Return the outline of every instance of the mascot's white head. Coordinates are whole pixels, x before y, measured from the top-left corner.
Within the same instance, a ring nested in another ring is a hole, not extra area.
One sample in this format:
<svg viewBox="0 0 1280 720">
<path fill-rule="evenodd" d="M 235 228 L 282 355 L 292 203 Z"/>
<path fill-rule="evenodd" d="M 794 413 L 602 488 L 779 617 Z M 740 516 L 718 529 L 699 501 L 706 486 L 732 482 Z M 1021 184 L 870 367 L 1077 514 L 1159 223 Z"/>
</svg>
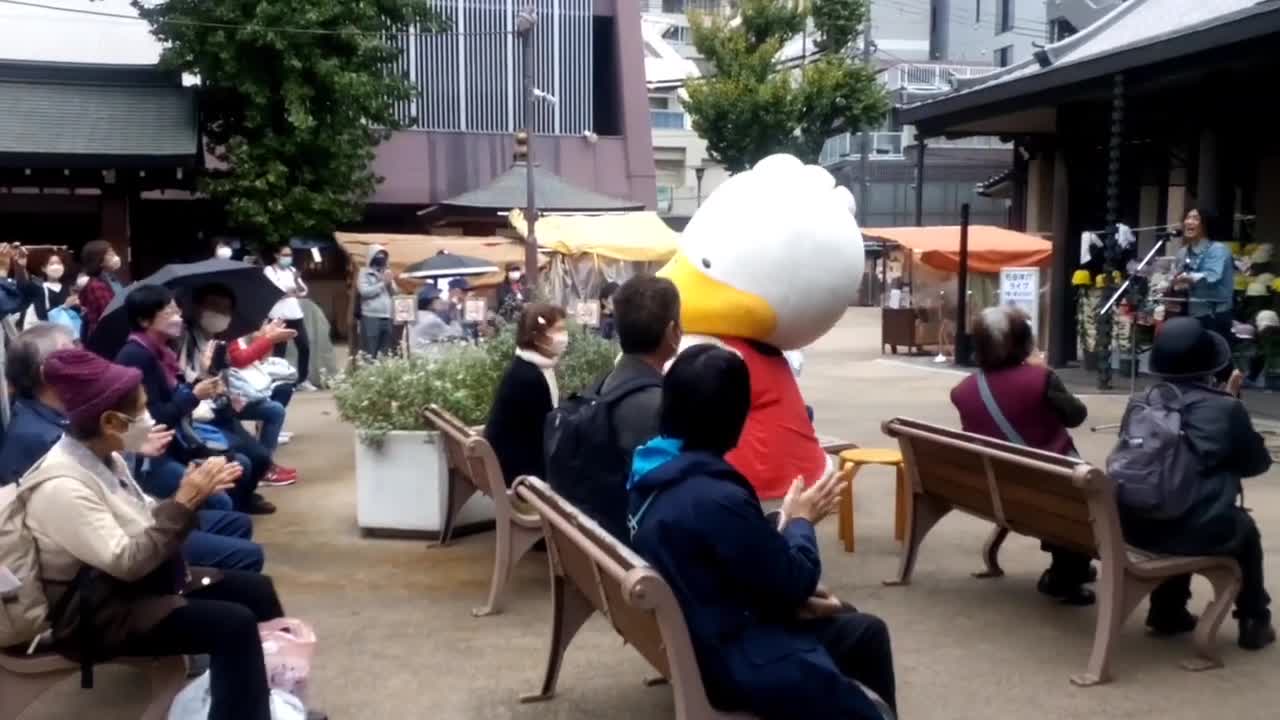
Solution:
<svg viewBox="0 0 1280 720">
<path fill-rule="evenodd" d="M 684 230 L 676 256 L 657 274 L 672 280 L 681 292 L 681 322 L 686 333 L 736 337 L 760 341 L 784 350 L 805 347 L 829 331 L 855 299 L 864 268 L 864 243 L 854 215 L 854 197 L 820 166 L 805 165 L 791 155 L 774 155 L 761 160 L 754 168 L 729 178 L 706 200 Z"/>
</svg>

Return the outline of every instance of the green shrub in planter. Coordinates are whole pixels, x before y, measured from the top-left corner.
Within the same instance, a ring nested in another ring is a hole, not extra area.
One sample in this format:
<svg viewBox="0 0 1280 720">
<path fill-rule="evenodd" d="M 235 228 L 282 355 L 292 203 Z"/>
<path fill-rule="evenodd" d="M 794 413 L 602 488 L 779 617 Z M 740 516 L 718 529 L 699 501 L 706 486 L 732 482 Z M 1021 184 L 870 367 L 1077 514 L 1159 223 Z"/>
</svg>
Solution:
<svg viewBox="0 0 1280 720">
<path fill-rule="evenodd" d="M 441 344 L 435 352 L 407 357 L 388 356 L 338 376 L 332 383 L 340 418 L 356 426 L 363 440 L 376 444 L 387 432 L 425 430 L 420 411 L 429 404 L 436 403 L 469 425 L 482 425 L 486 420 L 498 385 L 515 352 L 514 333 L 509 327 L 495 337 L 480 344 Z M 612 367 L 618 352 L 616 345 L 599 337 L 587 328 L 571 326 L 569 347 L 557 368 L 558 384 L 563 397 L 587 388 L 606 374 Z"/>
</svg>

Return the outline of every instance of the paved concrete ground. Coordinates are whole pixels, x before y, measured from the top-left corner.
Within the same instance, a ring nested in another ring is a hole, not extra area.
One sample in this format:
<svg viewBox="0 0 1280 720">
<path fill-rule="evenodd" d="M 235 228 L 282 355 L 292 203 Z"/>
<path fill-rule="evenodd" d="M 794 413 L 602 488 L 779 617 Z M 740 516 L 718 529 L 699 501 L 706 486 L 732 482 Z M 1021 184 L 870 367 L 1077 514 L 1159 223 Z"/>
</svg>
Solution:
<svg viewBox="0 0 1280 720">
<path fill-rule="evenodd" d="M 526 559 L 517 572 L 507 615 L 474 620 L 467 611 L 484 596 L 490 572 L 491 533 L 470 537 L 447 549 L 431 548 L 419 541 L 362 539 L 355 526 L 352 432 L 337 419 L 326 395 L 302 395 L 295 402 L 289 425 L 299 436 L 284 452 L 284 461 L 301 467 L 304 479 L 298 486 L 269 491 L 282 510 L 258 525 L 288 610 L 315 623 L 321 645 L 314 680 L 314 698 L 337 719 L 652 719 L 672 716 L 668 691 L 641 685 L 648 668 L 598 618 L 589 623 L 570 650 L 561 678 L 561 696 L 546 705 L 520 705 L 516 698 L 537 686 L 545 654 L 549 611 L 545 562 L 539 554 Z M 898 546 L 891 540 L 893 491 L 889 472 L 871 468 L 857 479 L 857 554 L 848 556 L 837 547 L 834 521 L 820 527 L 827 581 L 842 597 L 887 619 L 894 635 L 902 715 L 906 720 L 1159 718 L 1173 720 L 1227 717 L 1250 720 L 1276 717 L 1280 688 L 1272 682 L 1280 650 L 1248 655 L 1234 647 L 1234 625 L 1225 626 L 1221 642 L 1228 668 L 1196 676 L 1176 668 L 1190 647 L 1185 640 L 1153 640 L 1142 635 L 1141 611 L 1126 627 L 1115 658 L 1116 683 L 1105 687 L 1077 690 L 1066 678 L 1084 667 L 1092 638 L 1094 610 L 1059 607 L 1036 594 L 1034 584 L 1046 561 L 1033 540 L 1010 539 L 1003 557 L 1008 577 L 991 582 L 971 579 L 988 526 L 964 517 L 949 517 L 927 539 L 912 587 L 881 587 L 897 568 Z M 897 414 L 955 424 L 947 393 L 959 375 L 879 359 L 877 314 L 856 310 L 809 354 L 801 382 L 816 411 L 819 430 L 870 446 L 882 443 L 880 421 Z M 104 720 L 135 718 L 139 683 L 128 671 L 103 671 L 99 691 L 81 692 L 72 680 L 25 717 L 29 720 L 84 716 Z M 1250 484 L 1249 501 L 1263 529 L 1270 572 L 1280 570 L 1274 529 L 1280 521 L 1280 492 L 1273 473 Z M 1093 422 L 1117 422 L 1123 397 L 1087 397 Z M 1113 438 L 1085 433 L 1076 436 L 1084 456 L 1100 463 Z M 1196 606 L 1206 601 L 1207 586 L 1196 585 Z"/>
</svg>

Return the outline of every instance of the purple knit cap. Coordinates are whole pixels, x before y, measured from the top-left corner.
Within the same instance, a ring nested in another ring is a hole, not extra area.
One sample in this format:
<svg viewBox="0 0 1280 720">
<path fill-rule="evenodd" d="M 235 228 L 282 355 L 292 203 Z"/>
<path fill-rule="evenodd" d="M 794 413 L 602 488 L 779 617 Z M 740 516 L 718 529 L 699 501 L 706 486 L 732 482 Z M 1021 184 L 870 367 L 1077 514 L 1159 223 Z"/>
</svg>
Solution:
<svg viewBox="0 0 1280 720">
<path fill-rule="evenodd" d="M 119 402 L 141 384 L 142 374 L 138 369 L 112 363 L 91 352 L 76 347 L 56 351 L 47 357 L 42 367 L 45 383 L 56 392 L 72 425 L 82 427 L 95 421 L 105 412 L 117 406 Z"/>
</svg>

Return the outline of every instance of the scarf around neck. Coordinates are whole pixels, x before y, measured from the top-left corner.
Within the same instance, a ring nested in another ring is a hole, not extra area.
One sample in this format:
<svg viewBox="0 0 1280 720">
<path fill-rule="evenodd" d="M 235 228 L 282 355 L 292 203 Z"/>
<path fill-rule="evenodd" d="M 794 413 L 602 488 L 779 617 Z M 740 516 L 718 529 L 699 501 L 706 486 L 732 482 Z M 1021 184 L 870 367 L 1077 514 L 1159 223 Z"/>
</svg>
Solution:
<svg viewBox="0 0 1280 720">
<path fill-rule="evenodd" d="M 135 331 L 128 336 L 130 341 L 138 343 L 155 357 L 165 377 L 167 387 L 172 390 L 177 384 L 179 374 L 181 370 L 179 359 L 172 349 L 165 344 L 157 341 L 144 331 Z"/>
<path fill-rule="evenodd" d="M 540 370 L 549 387 L 553 409 L 558 406 L 559 394 L 558 386 L 554 370 L 559 358 L 550 358 L 536 351 L 517 348 L 515 352 L 516 357 L 532 364 Z"/>
</svg>

